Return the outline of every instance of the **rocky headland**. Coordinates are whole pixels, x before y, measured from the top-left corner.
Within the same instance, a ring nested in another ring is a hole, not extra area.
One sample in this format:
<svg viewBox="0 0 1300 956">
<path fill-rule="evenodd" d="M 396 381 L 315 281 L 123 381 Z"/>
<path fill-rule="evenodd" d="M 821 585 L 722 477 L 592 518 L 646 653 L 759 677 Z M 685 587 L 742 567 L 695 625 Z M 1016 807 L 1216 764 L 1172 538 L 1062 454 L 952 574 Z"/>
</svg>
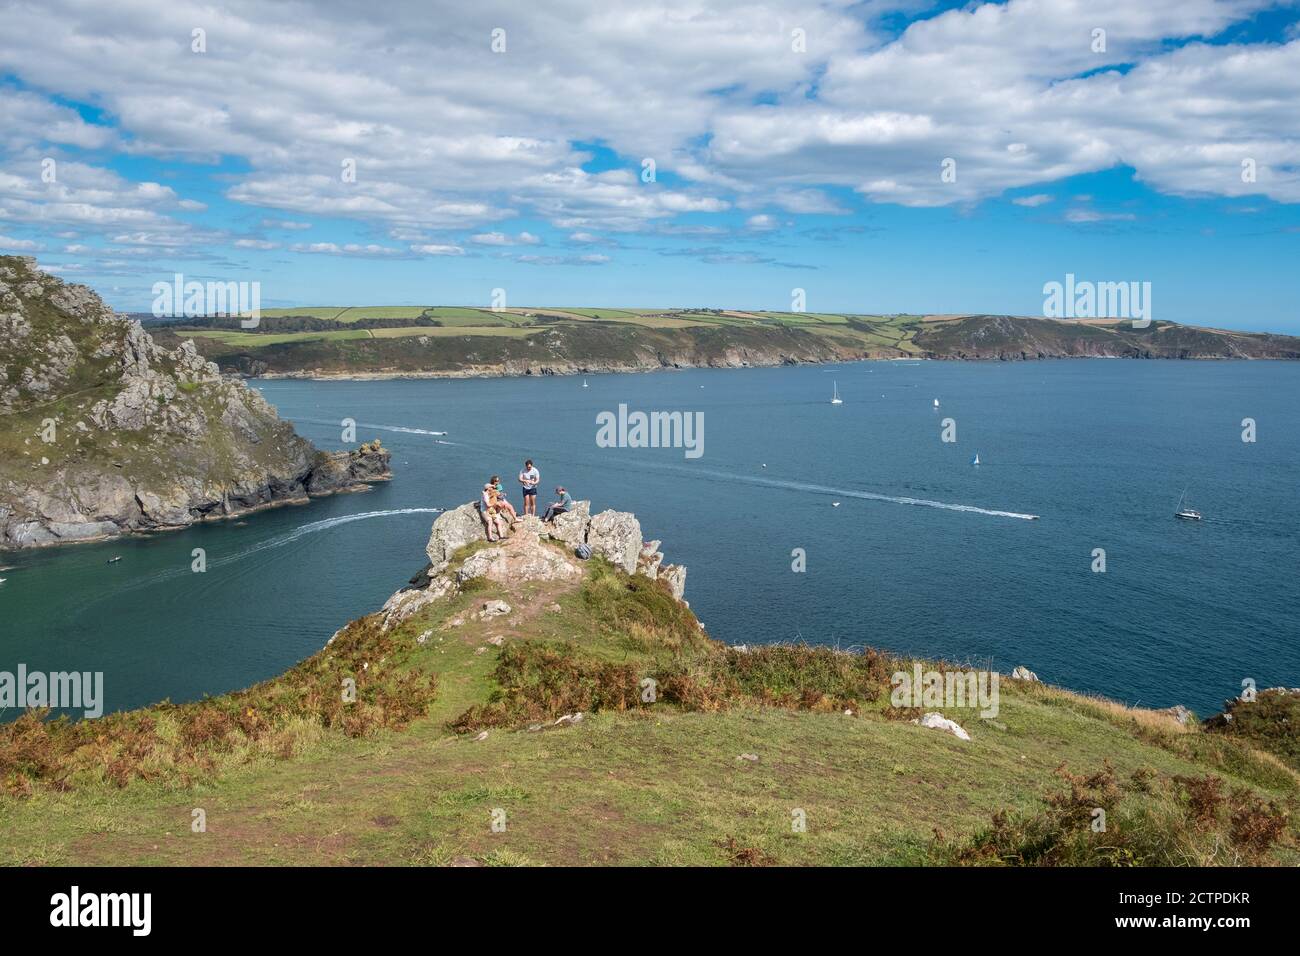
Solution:
<svg viewBox="0 0 1300 956">
<path fill-rule="evenodd" d="M 388 452 L 376 441 L 350 451 L 323 453 L 297 434 L 256 391 L 222 373 L 186 340 L 169 350 L 160 346 L 138 322 L 118 316 L 91 290 L 42 273 L 28 257 L 0 257 L 0 548 L 26 548 L 102 539 L 129 532 L 176 528 L 341 491 L 358 490 L 390 477 Z"/>
</svg>

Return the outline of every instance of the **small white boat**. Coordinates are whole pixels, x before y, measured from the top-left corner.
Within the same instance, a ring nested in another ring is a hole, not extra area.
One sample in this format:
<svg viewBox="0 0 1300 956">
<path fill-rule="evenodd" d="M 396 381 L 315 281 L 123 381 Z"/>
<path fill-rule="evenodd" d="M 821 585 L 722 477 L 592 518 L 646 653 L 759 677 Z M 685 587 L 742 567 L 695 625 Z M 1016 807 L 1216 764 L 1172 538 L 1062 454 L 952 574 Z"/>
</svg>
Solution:
<svg viewBox="0 0 1300 956">
<path fill-rule="evenodd" d="M 843 400 L 839 397 L 838 393 L 837 382 L 833 382 L 833 397 L 830 404 L 837 405 L 843 404 Z"/>
<path fill-rule="evenodd" d="M 933 407 L 937 409 L 938 408 L 940 407 L 940 403 L 938 399 L 936 397 L 933 401 Z"/>
<path fill-rule="evenodd" d="M 836 507 L 837 508 L 839 507 L 841 503 L 837 501 L 836 502 L 832 502 L 832 507 Z"/>
<path fill-rule="evenodd" d="M 980 465 L 980 460 L 977 452 L 972 459 L 970 463 L 971 465 L 976 466 Z"/>
<path fill-rule="evenodd" d="M 1191 520 L 1198 521 L 1202 520 L 1202 516 L 1200 512 L 1190 508 L 1184 507 L 1184 501 L 1186 493 L 1186 488 L 1179 500 L 1178 508 L 1175 513 L 1176 518 L 1184 520 Z"/>
<path fill-rule="evenodd" d="M 584 379 L 582 385 L 583 388 L 588 388 L 589 386 L 587 382 L 584 377 Z"/>
</svg>

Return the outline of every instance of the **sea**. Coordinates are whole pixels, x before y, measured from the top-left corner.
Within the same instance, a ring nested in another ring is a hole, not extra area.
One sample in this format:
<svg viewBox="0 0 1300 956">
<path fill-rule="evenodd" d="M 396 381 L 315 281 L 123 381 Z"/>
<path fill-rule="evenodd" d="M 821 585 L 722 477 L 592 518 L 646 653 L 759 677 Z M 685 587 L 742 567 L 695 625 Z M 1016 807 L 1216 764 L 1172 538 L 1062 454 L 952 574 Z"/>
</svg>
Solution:
<svg viewBox="0 0 1300 956">
<path fill-rule="evenodd" d="M 356 442 L 378 438 L 392 451 L 394 479 L 371 489 L 180 531 L 0 556 L 0 671 L 103 671 L 106 711 L 214 695 L 271 677 L 316 651 L 346 622 L 375 610 L 427 562 L 423 550 L 437 513 L 471 500 L 494 473 L 520 505 L 516 475 L 528 457 L 541 471 L 543 508 L 558 483 L 597 510 L 632 511 L 671 562 L 687 565 L 686 597 L 713 637 L 731 644 L 802 642 L 848 649 L 871 647 L 1005 671 L 1024 664 L 1048 682 L 1146 707 L 1187 706 L 1206 717 L 1246 686 L 1300 685 L 1300 371 L 1298 363 L 1059 360 L 1000 363 L 885 361 L 816 366 L 461 380 L 251 381 L 302 434 L 324 449 L 346 448 L 348 422 L 356 422 Z M 601 421 L 675 411 L 700 430 L 691 447 L 641 447 L 634 432 L 601 434 Z M 1176 519 L 1180 504 L 1202 513 L 1200 522 Z"/>
</svg>

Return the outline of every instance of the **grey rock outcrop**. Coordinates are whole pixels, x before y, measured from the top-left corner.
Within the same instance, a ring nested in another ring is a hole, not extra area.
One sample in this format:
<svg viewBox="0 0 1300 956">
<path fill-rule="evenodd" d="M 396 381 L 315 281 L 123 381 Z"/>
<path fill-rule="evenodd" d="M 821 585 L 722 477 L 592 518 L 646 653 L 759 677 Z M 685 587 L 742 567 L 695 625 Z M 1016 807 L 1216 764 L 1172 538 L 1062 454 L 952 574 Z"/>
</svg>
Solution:
<svg viewBox="0 0 1300 956">
<path fill-rule="evenodd" d="M 473 542 L 487 539 L 485 526 L 475 503 L 471 502 L 445 512 L 435 520 L 426 550 L 430 563 L 429 574 L 434 575 L 446 568 L 455 552 Z"/>
<path fill-rule="evenodd" d="M 588 526 L 586 542 L 594 554 L 604 557 L 613 564 L 629 574 L 635 573 L 642 547 L 641 528 L 635 516 L 629 513 L 608 510 L 592 517 Z"/>
<path fill-rule="evenodd" d="M 591 521 L 590 510 L 590 500 L 575 501 L 573 510 L 554 517 L 550 533 L 551 537 L 573 547 L 586 541 L 587 531 Z"/>
<path fill-rule="evenodd" d="M 586 573 L 583 562 L 572 554 L 574 546 L 584 543 L 628 573 L 664 580 L 675 598 L 683 602 L 686 568 L 679 565 L 661 565 L 660 541 L 642 542 L 640 525 L 635 515 L 610 510 L 591 518 L 588 502 L 578 502 L 572 513 L 549 525 L 532 516 L 522 516 L 506 539 L 476 550 L 452 567 L 458 551 L 467 545 L 486 540 L 486 532 L 474 503 L 468 503 L 443 513 L 434 521 L 426 550 L 430 564 L 412 578 L 409 586 L 392 595 L 382 610 L 382 627 L 387 631 L 416 614 L 431 603 L 458 593 L 468 582 L 481 578 L 507 585 L 535 582 L 575 582 Z M 449 622 L 454 626 L 465 622 L 462 616 Z"/>
</svg>

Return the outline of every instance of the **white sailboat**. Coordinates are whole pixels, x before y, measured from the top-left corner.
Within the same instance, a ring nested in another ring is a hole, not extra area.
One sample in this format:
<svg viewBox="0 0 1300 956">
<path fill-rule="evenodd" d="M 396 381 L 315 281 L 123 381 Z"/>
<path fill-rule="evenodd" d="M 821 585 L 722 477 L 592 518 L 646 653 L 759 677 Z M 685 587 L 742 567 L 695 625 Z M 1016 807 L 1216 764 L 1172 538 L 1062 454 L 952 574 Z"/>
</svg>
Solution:
<svg viewBox="0 0 1300 956">
<path fill-rule="evenodd" d="M 970 465 L 976 466 L 980 465 L 980 461 L 978 453 L 976 453 L 971 461 Z"/>
<path fill-rule="evenodd" d="M 937 409 L 938 408 L 940 407 L 940 403 L 938 399 L 936 397 L 933 401 L 933 407 Z"/>
<path fill-rule="evenodd" d="M 584 379 L 582 385 L 583 388 L 588 388 L 589 386 L 585 378 Z"/>
<path fill-rule="evenodd" d="M 837 405 L 844 404 L 838 393 L 837 382 L 833 382 L 833 397 L 830 404 Z"/>
<path fill-rule="evenodd" d="M 1200 512 L 1193 509 L 1184 507 L 1184 503 L 1186 492 L 1185 488 L 1179 500 L 1178 508 L 1175 514 L 1176 518 L 1187 520 L 1202 520 L 1202 516 Z"/>
</svg>

